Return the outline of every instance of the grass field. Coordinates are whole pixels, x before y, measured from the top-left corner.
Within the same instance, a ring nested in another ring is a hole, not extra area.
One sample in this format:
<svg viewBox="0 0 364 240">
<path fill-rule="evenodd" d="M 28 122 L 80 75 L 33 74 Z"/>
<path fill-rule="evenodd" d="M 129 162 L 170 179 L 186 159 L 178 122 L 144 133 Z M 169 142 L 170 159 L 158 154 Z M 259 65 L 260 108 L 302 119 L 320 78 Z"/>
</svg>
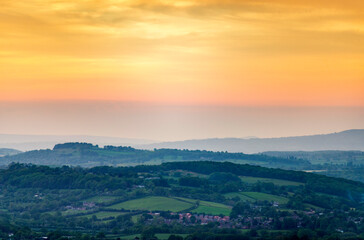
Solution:
<svg viewBox="0 0 364 240">
<path fill-rule="evenodd" d="M 178 212 L 192 207 L 194 205 L 193 204 L 186 202 L 180 201 L 172 198 L 162 197 L 156 197 L 152 196 L 154 197 L 147 197 L 128 201 L 113 205 L 108 207 L 110 209 L 115 209 L 122 210 L 120 209 L 133 210 L 139 210 L 160 211 L 169 211 Z"/>
<path fill-rule="evenodd" d="M 79 214 L 85 214 L 91 211 L 92 210 L 77 210 L 69 209 L 71 210 L 62 211 L 62 215 L 65 216 L 69 216 Z"/>
<path fill-rule="evenodd" d="M 273 201 L 277 202 L 281 204 L 286 204 L 288 201 L 288 199 L 284 197 L 274 195 L 270 194 L 263 193 L 257 192 L 241 192 L 240 194 L 244 195 L 242 196 L 248 196 L 246 197 L 252 198 L 256 200 L 263 201 Z"/>
<path fill-rule="evenodd" d="M 251 202 L 258 201 L 265 201 L 265 200 L 270 202 L 273 201 L 277 202 L 280 204 L 285 204 L 288 202 L 288 198 L 283 197 L 275 195 L 257 192 L 235 192 L 233 193 L 228 193 L 223 195 L 227 198 L 233 198 L 237 196 L 238 197 L 243 201 L 247 201 Z M 309 204 L 305 204 L 305 207 L 308 209 L 312 208 L 317 209 L 322 209 L 322 208 Z M 292 211 L 294 210 L 286 209 L 282 209 L 280 210 L 287 211 Z"/>
<path fill-rule="evenodd" d="M 224 196 L 229 199 L 231 199 L 235 197 L 239 197 L 240 199 L 240 200 L 244 201 L 255 202 L 256 200 L 256 199 L 246 196 L 238 192 L 235 192 L 231 193 L 224 194 Z"/>
<path fill-rule="evenodd" d="M 231 211 L 231 207 L 220 203 L 211 202 L 207 201 L 199 201 L 199 206 L 195 209 L 191 210 L 191 212 L 196 213 L 203 213 L 213 215 L 219 215 L 221 214 L 226 216 L 230 215 Z M 176 198 L 181 200 L 186 201 L 192 204 L 194 204 L 199 200 L 194 199 L 184 198 Z"/>
<path fill-rule="evenodd" d="M 190 212 L 195 213 L 202 213 L 210 215 L 221 215 L 221 214 L 225 216 L 229 216 L 231 212 L 231 208 L 220 208 L 211 206 L 201 205 L 195 209 Z"/>
<path fill-rule="evenodd" d="M 114 212 L 100 211 L 100 212 L 89 214 L 81 216 L 82 217 L 92 218 L 92 217 L 94 214 L 97 218 L 103 220 L 101 219 L 111 218 L 109 217 L 114 217 L 116 218 L 118 216 L 123 215 L 126 213 L 118 212 Z"/>
<path fill-rule="evenodd" d="M 243 182 L 250 183 L 255 183 L 259 182 L 266 183 L 272 183 L 279 186 L 300 186 L 305 184 L 303 183 L 297 182 L 285 180 L 269 178 L 250 177 L 245 176 L 242 176 L 240 177 Z"/>
</svg>

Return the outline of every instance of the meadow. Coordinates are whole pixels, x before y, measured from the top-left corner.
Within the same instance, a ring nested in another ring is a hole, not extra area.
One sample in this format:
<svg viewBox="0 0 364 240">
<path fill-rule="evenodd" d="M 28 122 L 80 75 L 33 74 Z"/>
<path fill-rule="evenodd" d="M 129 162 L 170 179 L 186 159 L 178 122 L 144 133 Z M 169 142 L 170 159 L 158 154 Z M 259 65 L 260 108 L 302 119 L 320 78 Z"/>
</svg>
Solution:
<svg viewBox="0 0 364 240">
<path fill-rule="evenodd" d="M 191 202 L 189 203 L 194 204 L 198 201 L 199 204 L 197 208 L 195 209 L 193 209 L 189 212 L 198 213 L 202 213 L 210 215 L 220 215 L 229 216 L 231 212 L 231 207 L 220 203 L 218 203 L 207 201 L 200 201 L 195 199 L 183 198 L 177 198 L 175 199 L 180 199 L 184 201 Z"/>
<path fill-rule="evenodd" d="M 288 202 L 288 198 L 283 197 L 275 195 L 265 193 L 257 192 L 241 192 L 242 195 L 245 196 L 261 201 L 266 201 L 273 202 L 271 201 L 277 202 L 281 204 L 285 204 Z"/>
<path fill-rule="evenodd" d="M 123 209 L 128 210 L 138 210 L 159 211 L 168 211 L 177 212 L 182 211 L 190 208 L 194 205 L 192 204 L 187 202 L 181 201 L 171 198 L 164 197 L 150 196 L 152 197 L 147 197 L 128 201 L 116 204 L 108 207 L 108 209 L 112 209 L 121 210 Z"/>
</svg>

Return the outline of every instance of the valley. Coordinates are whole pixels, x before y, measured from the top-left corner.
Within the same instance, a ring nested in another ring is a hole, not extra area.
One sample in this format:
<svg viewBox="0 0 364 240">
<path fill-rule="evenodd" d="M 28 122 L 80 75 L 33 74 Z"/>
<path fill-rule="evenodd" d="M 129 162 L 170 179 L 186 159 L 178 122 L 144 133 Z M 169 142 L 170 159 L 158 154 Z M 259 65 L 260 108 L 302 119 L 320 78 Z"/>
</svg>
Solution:
<svg viewBox="0 0 364 240">
<path fill-rule="evenodd" d="M 8 168 L 0 170 L 1 195 L 0 200 L 0 219 L 7 219 L 17 225 L 30 227 L 37 234 L 54 229 L 63 229 L 68 235 L 87 234 L 102 234 L 108 238 L 132 239 L 133 233 L 143 237 L 149 234 L 168 238 L 172 234 L 184 236 L 208 232 L 228 237 L 230 233 L 241 237 L 258 229 L 258 235 L 267 234 L 273 238 L 278 231 L 282 234 L 291 234 L 294 229 L 302 228 L 315 230 L 319 226 L 326 235 L 338 230 L 360 233 L 364 226 L 363 215 L 364 184 L 358 182 L 301 172 L 267 168 L 223 162 L 201 161 L 187 161 L 185 162 L 170 162 L 159 165 L 141 165 L 133 167 L 118 167 L 102 166 L 90 168 L 70 167 L 51 167 L 28 164 L 10 164 Z"/>
</svg>

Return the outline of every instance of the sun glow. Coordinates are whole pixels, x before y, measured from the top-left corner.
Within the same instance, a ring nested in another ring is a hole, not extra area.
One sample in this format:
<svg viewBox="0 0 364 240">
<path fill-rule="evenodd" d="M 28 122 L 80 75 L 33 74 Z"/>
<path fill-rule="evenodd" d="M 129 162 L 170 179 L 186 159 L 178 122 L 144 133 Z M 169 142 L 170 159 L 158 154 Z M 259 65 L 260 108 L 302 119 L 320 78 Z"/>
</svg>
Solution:
<svg viewBox="0 0 364 240">
<path fill-rule="evenodd" d="M 268 1 L 209 1 L 120 1 L 114 0 L 92 1 L 46 0 L 20 1 L 5 0 L 0 7 L 0 100 L 64 100 L 69 99 L 135 101 L 188 104 L 271 105 L 329 105 L 364 106 L 364 22 L 364 18 L 360 11 L 364 7 L 364 3 L 352 0 L 346 1 L 308 1 L 298 4 L 288 0 Z"/>
</svg>

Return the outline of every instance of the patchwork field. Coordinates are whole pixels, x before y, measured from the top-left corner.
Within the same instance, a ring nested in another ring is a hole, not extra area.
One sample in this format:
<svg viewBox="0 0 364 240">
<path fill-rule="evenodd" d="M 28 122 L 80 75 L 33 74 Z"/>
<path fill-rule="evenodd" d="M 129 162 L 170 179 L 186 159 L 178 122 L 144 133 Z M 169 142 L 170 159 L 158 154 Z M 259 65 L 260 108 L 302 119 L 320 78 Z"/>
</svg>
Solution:
<svg viewBox="0 0 364 240">
<path fill-rule="evenodd" d="M 151 196 L 153 197 L 147 197 L 128 201 L 113 205 L 108 207 L 109 209 L 113 209 L 122 210 L 122 209 L 129 210 L 137 210 L 160 211 L 167 211 L 178 212 L 187 209 L 192 208 L 193 204 L 186 202 L 180 201 L 172 198 Z"/>
<path fill-rule="evenodd" d="M 183 198 L 176 198 L 158 197 L 155 196 L 138 199 L 136 199 L 120 203 L 107 207 L 109 209 L 123 210 L 121 209 L 130 210 L 137 210 L 160 211 L 167 211 L 178 212 L 186 210 L 191 208 L 199 201 L 199 205 L 196 209 L 190 210 L 190 212 L 197 213 L 201 213 L 213 215 L 229 215 L 231 211 L 231 207 L 223 204 L 213 202 L 205 201 L 201 201 L 195 199 Z M 89 215 L 92 217 L 92 214 Z"/>
</svg>

